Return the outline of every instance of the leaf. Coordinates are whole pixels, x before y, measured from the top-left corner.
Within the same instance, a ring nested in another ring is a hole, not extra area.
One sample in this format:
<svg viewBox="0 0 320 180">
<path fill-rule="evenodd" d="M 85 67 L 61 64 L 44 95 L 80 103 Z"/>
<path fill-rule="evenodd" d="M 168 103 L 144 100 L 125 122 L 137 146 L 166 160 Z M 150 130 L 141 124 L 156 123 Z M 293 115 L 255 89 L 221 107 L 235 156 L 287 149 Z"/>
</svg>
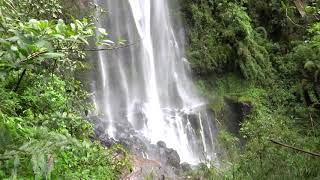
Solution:
<svg viewBox="0 0 320 180">
<path fill-rule="evenodd" d="M 43 57 L 48 58 L 55 59 L 64 57 L 66 55 L 63 53 L 47 53 L 43 54 Z"/>
<path fill-rule="evenodd" d="M 76 27 L 74 23 L 72 23 L 70 24 L 72 31 L 76 31 Z"/>
<path fill-rule="evenodd" d="M 18 51 L 18 47 L 14 45 L 12 45 L 11 48 L 12 51 Z"/>
<path fill-rule="evenodd" d="M 75 22 L 79 30 L 82 30 L 83 28 L 84 27 L 82 22 L 78 20 L 75 21 Z"/>
<path fill-rule="evenodd" d="M 65 38 L 63 35 L 59 34 L 53 34 L 52 37 L 56 39 L 59 39 L 64 40 Z"/>
<path fill-rule="evenodd" d="M 107 35 L 109 34 L 105 31 L 107 30 L 103 28 L 98 28 L 98 31 L 102 34 L 106 36 Z"/>
<path fill-rule="evenodd" d="M 55 28 L 58 33 L 63 33 L 65 29 L 66 26 L 63 20 L 59 19 L 58 22 L 58 23 Z"/>
<path fill-rule="evenodd" d="M 35 69 L 34 65 L 32 64 L 28 64 L 24 66 L 26 67 L 24 68 L 31 69 Z"/>
<path fill-rule="evenodd" d="M 307 61 L 304 66 L 305 69 L 310 70 L 313 68 L 314 68 L 315 65 L 313 61 Z"/>
<path fill-rule="evenodd" d="M 5 80 L 7 76 L 8 73 L 4 71 L 0 70 L 0 80 Z"/>
<path fill-rule="evenodd" d="M 41 40 L 37 42 L 35 43 L 37 44 L 35 44 L 37 48 L 52 49 L 52 46 L 50 42 L 49 41 Z"/>
<path fill-rule="evenodd" d="M 35 19 L 31 19 L 30 18 L 29 23 L 35 24 L 39 22 L 40 21 L 38 21 Z"/>
<path fill-rule="evenodd" d="M 87 45 L 89 45 L 88 41 L 84 38 L 80 36 L 79 39 Z"/>
<path fill-rule="evenodd" d="M 28 55 L 28 51 L 26 49 L 20 48 L 19 51 L 24 57 L 27 57 Z"/>
<path fill-rule="evenodd" d="M 110 40 L 102 40 L 103 43 L 112 44 L 114 44 L 114 42 Z"/>
<path fill-rule="evenodd" d="M 20 38 L 18 36 L 14 36 L 7 39 L 7 40 L 11 42 L 15 42 L 19 40 Z"/>
</svg>

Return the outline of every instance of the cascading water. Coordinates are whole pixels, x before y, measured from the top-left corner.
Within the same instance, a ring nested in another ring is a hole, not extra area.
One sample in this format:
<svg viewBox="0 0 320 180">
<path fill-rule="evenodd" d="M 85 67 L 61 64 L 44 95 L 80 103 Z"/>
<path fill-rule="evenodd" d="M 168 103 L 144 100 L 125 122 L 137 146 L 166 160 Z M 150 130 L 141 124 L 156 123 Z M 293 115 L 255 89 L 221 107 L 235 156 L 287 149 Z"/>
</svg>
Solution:
<svg viewBox="0 0 320 180">
<path fill-rule="evenodd" d="M 194 85 L 189 76 L 188 62 L 184 57 L 184 31 L 177 17 L 171 14 L 167 4 L 173 0 L 96 0 L 96 3 L 107 9 L 108 18 L 99 18 L 97 26 L 108 30 L 112 39 L 121 37 L 129 43 L 135 42 L 128 47 L 106 52 L 100 51 L 97 56 L 97 69 L 94 86 L 95 95 L 94 100 L 98 113 L 103 116 L 102 120 L 105 124 L 106 133 L 116 139 L 136 135 L 153 144 L 163 140 L 168 147 L 176 150 L 182 161 L 194 164 L 207 157 L 214 157 L 214 134 L 215 130 L 212 121 L 207 113 L 205 101 L 198 96 Z"/>
</svg>

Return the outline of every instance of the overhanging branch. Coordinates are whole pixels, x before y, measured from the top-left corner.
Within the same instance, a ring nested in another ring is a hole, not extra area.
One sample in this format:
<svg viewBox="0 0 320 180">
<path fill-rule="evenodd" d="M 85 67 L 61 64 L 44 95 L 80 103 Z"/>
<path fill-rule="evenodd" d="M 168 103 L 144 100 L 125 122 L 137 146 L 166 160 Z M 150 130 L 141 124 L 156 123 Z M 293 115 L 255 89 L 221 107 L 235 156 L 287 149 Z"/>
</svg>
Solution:
<svg viewBox="0 0 320 180">
<path fill-rule="evenodd" d="M 307 154 L 314 156 L 320 157 L 320 154 L 318 153 L 316 153 L 308 151 L 298 148 L 282 143 L 274 140 L 270 140 L 272 143 L 288 148 L 301 152 Z"/>
<path fill-rule="evenodd" d="M 143 40 L 141 39 L 137 41 L 129 44 L 124 44 L 126 45 L 112 47 L 102 48 L 91 48 L 75 49 L 56 49 L 56 51 L 68 52 L 77 50 L 84 51 L 109 51 L 116 50 L 132 46 L 137 44 L 141 42 Z"/>
</svg>

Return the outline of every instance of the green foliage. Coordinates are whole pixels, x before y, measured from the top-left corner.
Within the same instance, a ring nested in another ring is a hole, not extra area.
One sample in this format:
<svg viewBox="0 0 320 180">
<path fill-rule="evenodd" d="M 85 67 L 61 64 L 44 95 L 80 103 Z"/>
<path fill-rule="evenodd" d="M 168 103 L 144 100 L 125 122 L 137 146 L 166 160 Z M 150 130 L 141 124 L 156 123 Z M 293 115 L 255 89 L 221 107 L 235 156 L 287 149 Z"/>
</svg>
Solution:
<svg viewBox="0 0 320 180">
<path fill-rule="evenodd" d="M 28 16 L 23 18 L 42 18 L 46 19 L 50 18 L 55 19 L 64 17 L 63 13 L 64 9 L 61 4 L 62 0 L 21 0 L 8 0 L 11 1 L 15 6 L 15 10 L 20 11 L 18 12 L 22 15 L 26 15 Z"/>
<path fill-rule="evenodd" d="M 85 18 L 82 22 L 77 20 L 69 25 L 66 25 L 62 20 L 58 20 L 58 22 L 40 21 L 32 19 L 29 22 L 25 23 L 12 24 L 12 23 L 7 24 L 3 23 L 3 31 L 9 32 L 0 39 L 1 43 L 1 50 L 2 54 L 1 59 L 1 66 L 3 70 L 22 69 L 20 68 L 40 70 L 46 65 L 55 64 L 57 70 L 62 72 L 66 71 L 74 71 L 77 67 L 82 65 L 81 62 L 68 58 L 68 50 L 73 50 L 78 49 L 83 44 L 87 44 L 86 38 L 93 36 L 93 27 Z M 77 58 L 84 58 L 84 54 L 81 52 L 77 52 Z M 60 49 L 60 53 L 56 51 Z"/>
<path fill-rule="evenodd" d="M 301 44 L 295 48 L 293 55 L 293 59 L 298 63 L 303 63 L 299 66 L 303 66 L 306 74 L 305 75 L 310 77 L 305 77 L 314 82 L 318 82 L 320 77 L 320 27 L 320 23 L 315 23 L 309 30 L 310 34 L 312 35 L 310 39 L 304 43 Z"/>
<path fill-rule="evenodd" d="M 95 28 L 91 20 L 85 18 L 79 20 L 65 16 L 65 10 L 60 1 L 54 0 L 45 1 L 41 0 L 12 0 L 6 1 L 0 0 L 0 121 L 0 179 L 118 179 L 124 171 L 130 169 L 130 159 L 125 149 L 119 146 L 108 149 L 93 140 L 94 133 L 92 125 L 84 118 L 92 108 L 88 102 L 89 94 L 83 88 L 82 83 L 74 78 L 75 71 L 85 68 L 85 54 L 83 50 L 84 46 L 88 45 L 88 39 L 95 36 Z M 112 46 L 111 41 L 105 40 L 107 33 L 100 33 L 98 43 L 105 46 Z"/>
<path fill-rule="evenodd" d="M 302 40 L 306 34 L 307 26 L 319 20 L 318 17 L 319 13 L 317 10 L 317 5 L 319 8 L 319 2 L 311 0 L 305 1 L 295 0 L 297 1 L 281 0 L 283 1 L 273 0 L 258 1 L 252 0 L 248 0 L 246 5 L 248 8 L 248 13 L 253 20 L 255 25 L 265 27 L 270 38 L 275 41 L 281 42 L 282 50 L 289 49 L 293 47 L 289 44 L 293 41 Z"/>
<path fill-rule="evenodd" d="M 270 178 L 274 179 L 283 178 L 288 179 L 315 178 L 319 177 L 319 162 L 311 160 L 315 158 L 305 154 L 299 154 L 298 152 L 283 148 L 273 144 L 269 140 L 275 140 L 313 151 L 317 151 L 319 149 L 318 142 L 319 136 L 315 134 L 311 135 L 314 127 L 310 123 L 308 115 L 313 114 L 310 110 L 304 108 L 298 103 L 294 103 L 290 104 L 290 108 L 286 107 L 287 102 L 283 101 L 278 101 L 274 107 L 271 103 L 273 101 L 266 101 L 268 97 L 264 98 L 260 95 L 259 97 L 264 99 L 266 102 L 257 103 L 250 115 L 242 126 L 241 132 L 243 136 L 247 141 L 244 152 L 238 165 L 238 168 L 235 173 L 240 172 L 245 172 L 254 179 L 258 178 L 266 179 Z M 277 89 L 269 92 L 269 93 L 273 92 L 273 98 L 281 97 L 282 99 L 284 94 L 281 93 L 281 89 Z M 308 127 L 299 126 L 302 120 Z M 248 176 L 244 174 L 239 176 L 241 179 Z"/>
<path fill-rule="evenodd" d="M 56 166 L 57 166 L 53 172 L 57 174 L 56 178 L 57 177 L 61 177 L 69 179 L 117 179 L 122 174 L 124 169 L 130 169 L 130 160 L 126 151 L 120 146 L 116 146 L 111 149 L 107 150 L 99 144 L 94 144 L 87 142 L 83 142 L 79 148 L 78 146 L 69 148 L 67 151 L 60 151 L 60 156 L 61 158 L 57 160 Z M 119 160 L 115 157 L 120 154 L 122 156 Z"/>
<path fill-rule="evenodd" d="M 188 177 L 192 179 L 204 178 L 210 180 L 222 179 L 222 171 L 221 171 L 217 168 L 213 166 L 209 167 L 211 166 L 201 163 L 203 164 L 198 165 L 198 167 L 190 172 L 187 173 Z"/>
<path fill-rule="evenodd" d="M 319 134 L 316 130 L 319 126 L 319 119 L 318 112 L 311 108 L 305 108 L 301 102 L 297 102 L 293 94 L 280 83 L 275 84 L 270 87 L 259 87 L 249 82 L 244 82 L 235 74 L 227 74 L 222 77 L 209 80 L 202 82 L 202 91 L 206 92 L 205 95 L 209 95 L 210 103 L 216 103 L 215 99 L 210 97 L 215 96 L 222 98 L 226 97 L 231 98 L 237 102 L 249 102 L 253 107 L 250 112 L 241 125 L 241 141 L 246 143 L 243 147 L 239 142 L 239 139 L 226 131 L 224 126 L 229 122 L 226 117 L 226 112 L 222 110 L 223 116 L 216 116 L 220 123 L 219 141 L 220 145 L 224 147 L 224 152 L 220 157 L 221 159 L 219 168 L 209 168 L 205 166 L 194 171 L 191 175 L 194 177 L 205 177 L 209 179 L 315 179 L 319 178 L 319 162 L 312 156 L 289 149 L 274 144 L 269 140 L 276 140 L 300 148 L 313 152 L 317 152 L 319 148 Z M 226 105 L 222 105 L 222 109 L 226 109 Z M 203 87 L 212 87 L 209 90 Z"/>
<path fill-rule="evenodd" d="M 183 10 L 185 11 L 185 19 L 189 25 L 188 29 L 189 47 L 188 57 L 191 61 L 191 65 L 196 72 L 202 74 L 208 74 L 214 72 L 218 74 L 225 72 L 231 72 L 239 70 L 244 78 L 252 80 L 260 80 L 268 78 L 272 76 L 272 70 L 267 49 L 264 47 L 265 41 L 264 37 L 266 33 L 259 34 L 259 32 L 255 30 L 251 23 L 251 19 L 246 12 L 245 8 L 241 7 L 238 3 L 230 1 L 201 1 L 201 3 L 189 1 L 186 3 L 184 2 Z"/>
<path fill-rule="evenodd" d="M 1 144 L 0 152 L 4 152 L 0 157 L 2 161 L 1 170 L 5 173 L 2 177 L 14 176 L 19 177 L 40 179 L 44 177 L 71 179 L 75 178 L 96 179 L 107 178 L 114 179 L 120 175 L 124 169 L 128 169 L 130 168 L 128 155 L 124 149 L 118 146 L 111 149 L 107 150 L 98 143 L 97 142 L 93 143 L 87 140 L 80 141 L 74 138 L 69 134 L 63 135 L 45 128 L 33 128 L 26 125 L 24 119 L 16 118 L 6 118 L 4 123 L 6 130 L 11 133 L 6 133 L 7 139 L 12 139 L 11 144 L 4 146 Z M 122 157 L 118 159 L 113 159 L 113 157 L 118 154 L 122 154 Z M 20 162 L 15 162 L 17 158 Z M 11 174 L 13 170 L 15 173 Z"/>
<path fill-rule="evenodd" d="M 153 171 L 152 170 L 149 174 L 145 175 L 144 179 L 147 180 L 151 180 L 155 179 L 155 175 Z"/>
<path fill-rule="evenodd" d="M 271 38 L 278 40 L 288 40 L 289 36 L 286 35 L 296 33 L 296 31 L 302 30 L 302 29 L 292 24 L 292 22 L 286 17 L 288 16 L 294 18 L 292 15 L 295 11 L 293 4 L 293 1 L 292 3 L 286 0 L 282 1 L 272 0 L 260 1 L 248 0 L 247 7 L 248 5 L 248 12 L 253 19 L 254 23 L 258 26 L 262 26 L 265 27 L 267 31 Z"/>
<path fill-rule="evenodd" d="M 198 86 L 202 94 L 207 97 L 211 108 L 215 113 L 220 130 L 219 135 L 219 142 L 226 152 L 221 155 L 222 160 L 219 168 L 212 168 L 204 165 L 192 173 L 192 177 L 204 177 L 208 179 L 320 179 L 319 161 L 315 157 L 273 144 L 270 140 L 275 140 L 307 151 L 318 152 L 320 135 L 318 131 L 320 123 L 319 110 L 320 99 L 319 72 L 320 48 L 319 27 L 319 1 L 280 1 L 274 0 L 258 1 L 254 0 L 238 1 L 227 0 L 209 1 L 201 1 L 189 0 L 183 1 L 182 8 L 187 25 L 189 42 L 188 53 L 192 68 L 199 76 Z M 230 111 L 226 98 L 234 103 L 250 105 L 250 113 L 243 116 L 243 109 L 238 115 L 240 123 L 241 128 L 236 137 L 227 132 L 228 123 L 234 123 L 234 116 L 229 117 L 228 113 L 239 113 Z"/>
<path fill-rule="evenodd" d="M 219 141 L 224 148 L 225 148 L 226 152 L 224 159 L 231 159 L 235 160 L 239 158 L 238 156 L 239 150 L 238 152 L 239 139 L 230 133 L 224 130 L 221 130 L 219 133 Z"/>
<path fill-rule="evenodd" d="M 319 96 L 320 92 L 319 79 L 319 66 L 320 62 L 319 55 L 319 41 L 319 23 L 315 23 L 308 29 L 309 33 L 308 32 L 309 37 L 308 37 L 303 41 L 299 41 L 292 51 L 282 57 L 275 58 L 275 63 L 278 67 L 277 71 L 282 80 L 283 84 L 287 84 L 287 86 L 291 86 L 290 89 L 297 94 L 299 99 L 309 106 L 317 106 L 320 101 Z"/>
</svg>

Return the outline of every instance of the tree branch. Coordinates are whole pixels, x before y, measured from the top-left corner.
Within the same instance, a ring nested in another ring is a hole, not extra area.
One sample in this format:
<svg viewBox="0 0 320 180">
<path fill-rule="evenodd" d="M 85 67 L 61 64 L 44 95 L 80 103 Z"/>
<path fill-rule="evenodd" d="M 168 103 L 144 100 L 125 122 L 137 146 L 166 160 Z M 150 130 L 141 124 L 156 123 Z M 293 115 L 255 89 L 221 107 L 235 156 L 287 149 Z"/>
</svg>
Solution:
<svg viewBox="0 0 320 180">
<path fill-rule="evenodd" d="M 289 21 L 298 27 L 302 28 L 306 28 L 305 27 L 301 25 L 296 23 L 296 22 L 292 20 L 288 14 L 288 10 L 286 7 L 286 16 L 289 20 Z"/>
<path fill-rule="evenodd" d="M 308 151 L 301 149 L 285 144 L 282 143 L 274 140 L 270 140 L 272 143 L 288 148 L 304 153 L 314 156 L 320 157 L 320 154 L 318 153 L 316 153 Z"/>
<path fill-rule="evenodd" d="M 21 83 L 22 79 L 23 78 L 25 74 L 27 69 L 24 69 L 16 85 L 14 89 L 14 92 L 18 92 L 17 91 Z"/>
<path fill-rule="evenodd" d="M 140 39 L 135 42 L 128 44 L 120 46 L 113 47 L 103 48 L 91 48 L 75 49 L 56 49 L 56 51 L 63 51 L 65 52 L 77 50 L 84 51 L 107 51 L 116 50 L 132 46 L 137 44 L 141 42 L 143 40 L 141 39 Z"/>
<path fill-rule="evenodd" d="M 61 51 L 63 52 L 80 51 L 107 51 L 116 50 L 124 48 L 135 45 L 141 42 L 143 40 L 141 39 L 137 41 L 132 43 L 120 46 L 111 47 L 105 48 L 92 48 L 74 49 L 55 49 L 52 51 L 57 52 Z M 42 51 L 38 52 L 35 52 L 30 55 L 26 58 L 24 59 L 17 63 L 21 64 L 38 57 L 43 54 L 50 52 L 48 51 Z"/>
<path fill-rule="evenodd" d="M 24 63 L 28 61 L 38 57 L 43 54 L 48 53 L 48 51 L 41 51 L 39 52 L 35 52 L 30 55 L 25 59 L 19 62 L 19 64 Z"/>
</svg>

